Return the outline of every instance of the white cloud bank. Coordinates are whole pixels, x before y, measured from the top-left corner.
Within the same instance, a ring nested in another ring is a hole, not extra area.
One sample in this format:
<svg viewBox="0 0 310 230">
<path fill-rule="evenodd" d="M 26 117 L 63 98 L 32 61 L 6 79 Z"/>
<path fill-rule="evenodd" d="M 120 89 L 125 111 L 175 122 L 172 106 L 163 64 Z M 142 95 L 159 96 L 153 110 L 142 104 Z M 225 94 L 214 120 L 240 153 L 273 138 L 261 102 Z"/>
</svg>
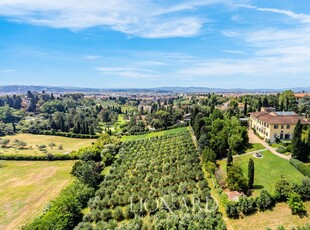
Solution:
<svg viewBox="0 0 310 230">
<path fill-rule="evenodd" d="M 79 0 L 50 0 L 46 1 L 38 0 L 0 0 L 0 16 L 8 17 L 10 20 L 37 25 L 42 25 L 54 28 L 65 28 L 73 30 L 78 30 L 98 26 L 102 26 L 131 35 L 147 38 L 185 37 L 198 35 L 206 21 L 205 17 L 186 13 L 193 11 L 198 7 L 219 3 L 228 3 L 236 0 L 213 0 L 203 1 L 199 0 L 185 1 L 179 1 L 173 4 L 168 1 L 142 0 Z"/>
</svg>

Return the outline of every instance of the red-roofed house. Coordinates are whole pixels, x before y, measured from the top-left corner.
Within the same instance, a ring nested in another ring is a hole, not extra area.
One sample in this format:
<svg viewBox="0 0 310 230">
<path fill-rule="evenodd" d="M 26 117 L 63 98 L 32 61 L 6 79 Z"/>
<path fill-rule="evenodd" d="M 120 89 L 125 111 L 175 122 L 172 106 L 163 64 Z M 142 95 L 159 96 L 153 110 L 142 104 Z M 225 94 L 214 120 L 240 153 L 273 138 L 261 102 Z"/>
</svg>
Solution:
<svg viewBox="0 0 310 230">
<path fill-rule="evenodd" d="M 288 140 L 292 139 L 293 133 L 298 120 L 300 120 L 302 124 L 309 125 L 310 123 L 294 112 L 283 112 L 267 111 L 258 112 L 250 113 L 250 124 L 251 128 L 255 129 L 258 134 L 266 140 L 270 140 L 270 142 L 275 142 L 277 138 L 281 140 Z"/>
</svg>

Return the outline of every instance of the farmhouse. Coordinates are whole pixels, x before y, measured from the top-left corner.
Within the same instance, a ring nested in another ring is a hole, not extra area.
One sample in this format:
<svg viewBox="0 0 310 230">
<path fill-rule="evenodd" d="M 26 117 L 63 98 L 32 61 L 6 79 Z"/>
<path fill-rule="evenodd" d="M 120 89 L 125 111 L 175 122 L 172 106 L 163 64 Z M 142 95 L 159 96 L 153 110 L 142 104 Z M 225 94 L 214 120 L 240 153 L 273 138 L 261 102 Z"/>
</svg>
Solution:
<svg viewBox="0 0 310 230">
<path fill-rule="evenodd" d="M 293 133 L 298 120 L 300 120 L 302 124 L 310 124 L 310 123 L 294 112 L 277 112 L 272 109 L 263 109 L 263 111 L 250 113 L 250 127 L 254 129 L 258 134 L 266 140 L 270 140 L 270 142 L 274 142 L 278 139 L 283 140 L 288 140 L 292 139 Z"/>
</svg>

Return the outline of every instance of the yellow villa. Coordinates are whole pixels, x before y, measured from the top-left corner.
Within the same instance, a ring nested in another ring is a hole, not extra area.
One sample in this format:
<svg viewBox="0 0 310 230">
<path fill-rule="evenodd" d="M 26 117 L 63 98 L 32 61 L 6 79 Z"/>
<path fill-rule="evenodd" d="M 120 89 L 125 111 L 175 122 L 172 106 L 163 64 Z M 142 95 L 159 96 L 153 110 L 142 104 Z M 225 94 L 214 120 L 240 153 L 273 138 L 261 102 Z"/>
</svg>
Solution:
<svg viewBox="0 0 310 230">
<path fill-rule="evenodd" d="M 261 112 L 250 113 L 250 127 L 254 129 L 257 133 L 267 141 L 274 142 L 278 139 L 283 140 L 291 140 L 293 135 L 294 129 L 299 119 L 302 124 L 310 124 L 310 123 L 294 112 L 277 112 L 271 108 L 264 108 Z"/>
</svg>

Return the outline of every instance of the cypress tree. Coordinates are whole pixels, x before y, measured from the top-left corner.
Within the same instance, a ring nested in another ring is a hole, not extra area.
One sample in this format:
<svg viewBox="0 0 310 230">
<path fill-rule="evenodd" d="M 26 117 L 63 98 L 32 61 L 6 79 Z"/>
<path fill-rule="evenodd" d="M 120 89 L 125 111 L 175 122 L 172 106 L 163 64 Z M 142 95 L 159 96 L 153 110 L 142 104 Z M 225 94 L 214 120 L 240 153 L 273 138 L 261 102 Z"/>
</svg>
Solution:
<svg viewBox="0 0 310 230">
<path fill-rule="evenodd" d="M 308 130 L 307 142 L 306 140 L 305 147 L 306 159 L 310 157 L 310 127 Z"/>
<path fill-rule="evenodd" d="M 263 100 L 263 107 L 268 107 L 269 105 L 268 99 L 265 97 Z"/>
<path fill-rule="evenodd" d="M 244 110 L 244 116 L 246 116 L 248 112 L 247 109 L 247 101 L 245 101 Z"/>
<path fill-rule="evenodd" d="M 233 159 L 232 152 L 231 148 L 230 148 L 227 154 L 226 171 L 227 170 L 228 172 L 230 165 L 231 167 L 233 163 Z"/>
<path fill-rule="evenodd" d="M 254 162 L 252 158 L 249 159 L 248 168 L 248 186 L 250 189 L 253 188 L 254 182 L 254 172 L 255 168 L 254 166 Z"/>
<path fill-rule="evenodd" d="M 258 103 L 257 109 L 260 113 L 261 110 L 262 104 L 261 98 L 259 98 Z"/>
<path fill-rule="evenodd" d="M 302 133 L 302 125 L 300 120 L 298 120 L 297 124 L 294 130 L 292 141 L 292 157 L 296 159 L 301 160 L 303 159 L 303 150 Z"/>
</svg>

